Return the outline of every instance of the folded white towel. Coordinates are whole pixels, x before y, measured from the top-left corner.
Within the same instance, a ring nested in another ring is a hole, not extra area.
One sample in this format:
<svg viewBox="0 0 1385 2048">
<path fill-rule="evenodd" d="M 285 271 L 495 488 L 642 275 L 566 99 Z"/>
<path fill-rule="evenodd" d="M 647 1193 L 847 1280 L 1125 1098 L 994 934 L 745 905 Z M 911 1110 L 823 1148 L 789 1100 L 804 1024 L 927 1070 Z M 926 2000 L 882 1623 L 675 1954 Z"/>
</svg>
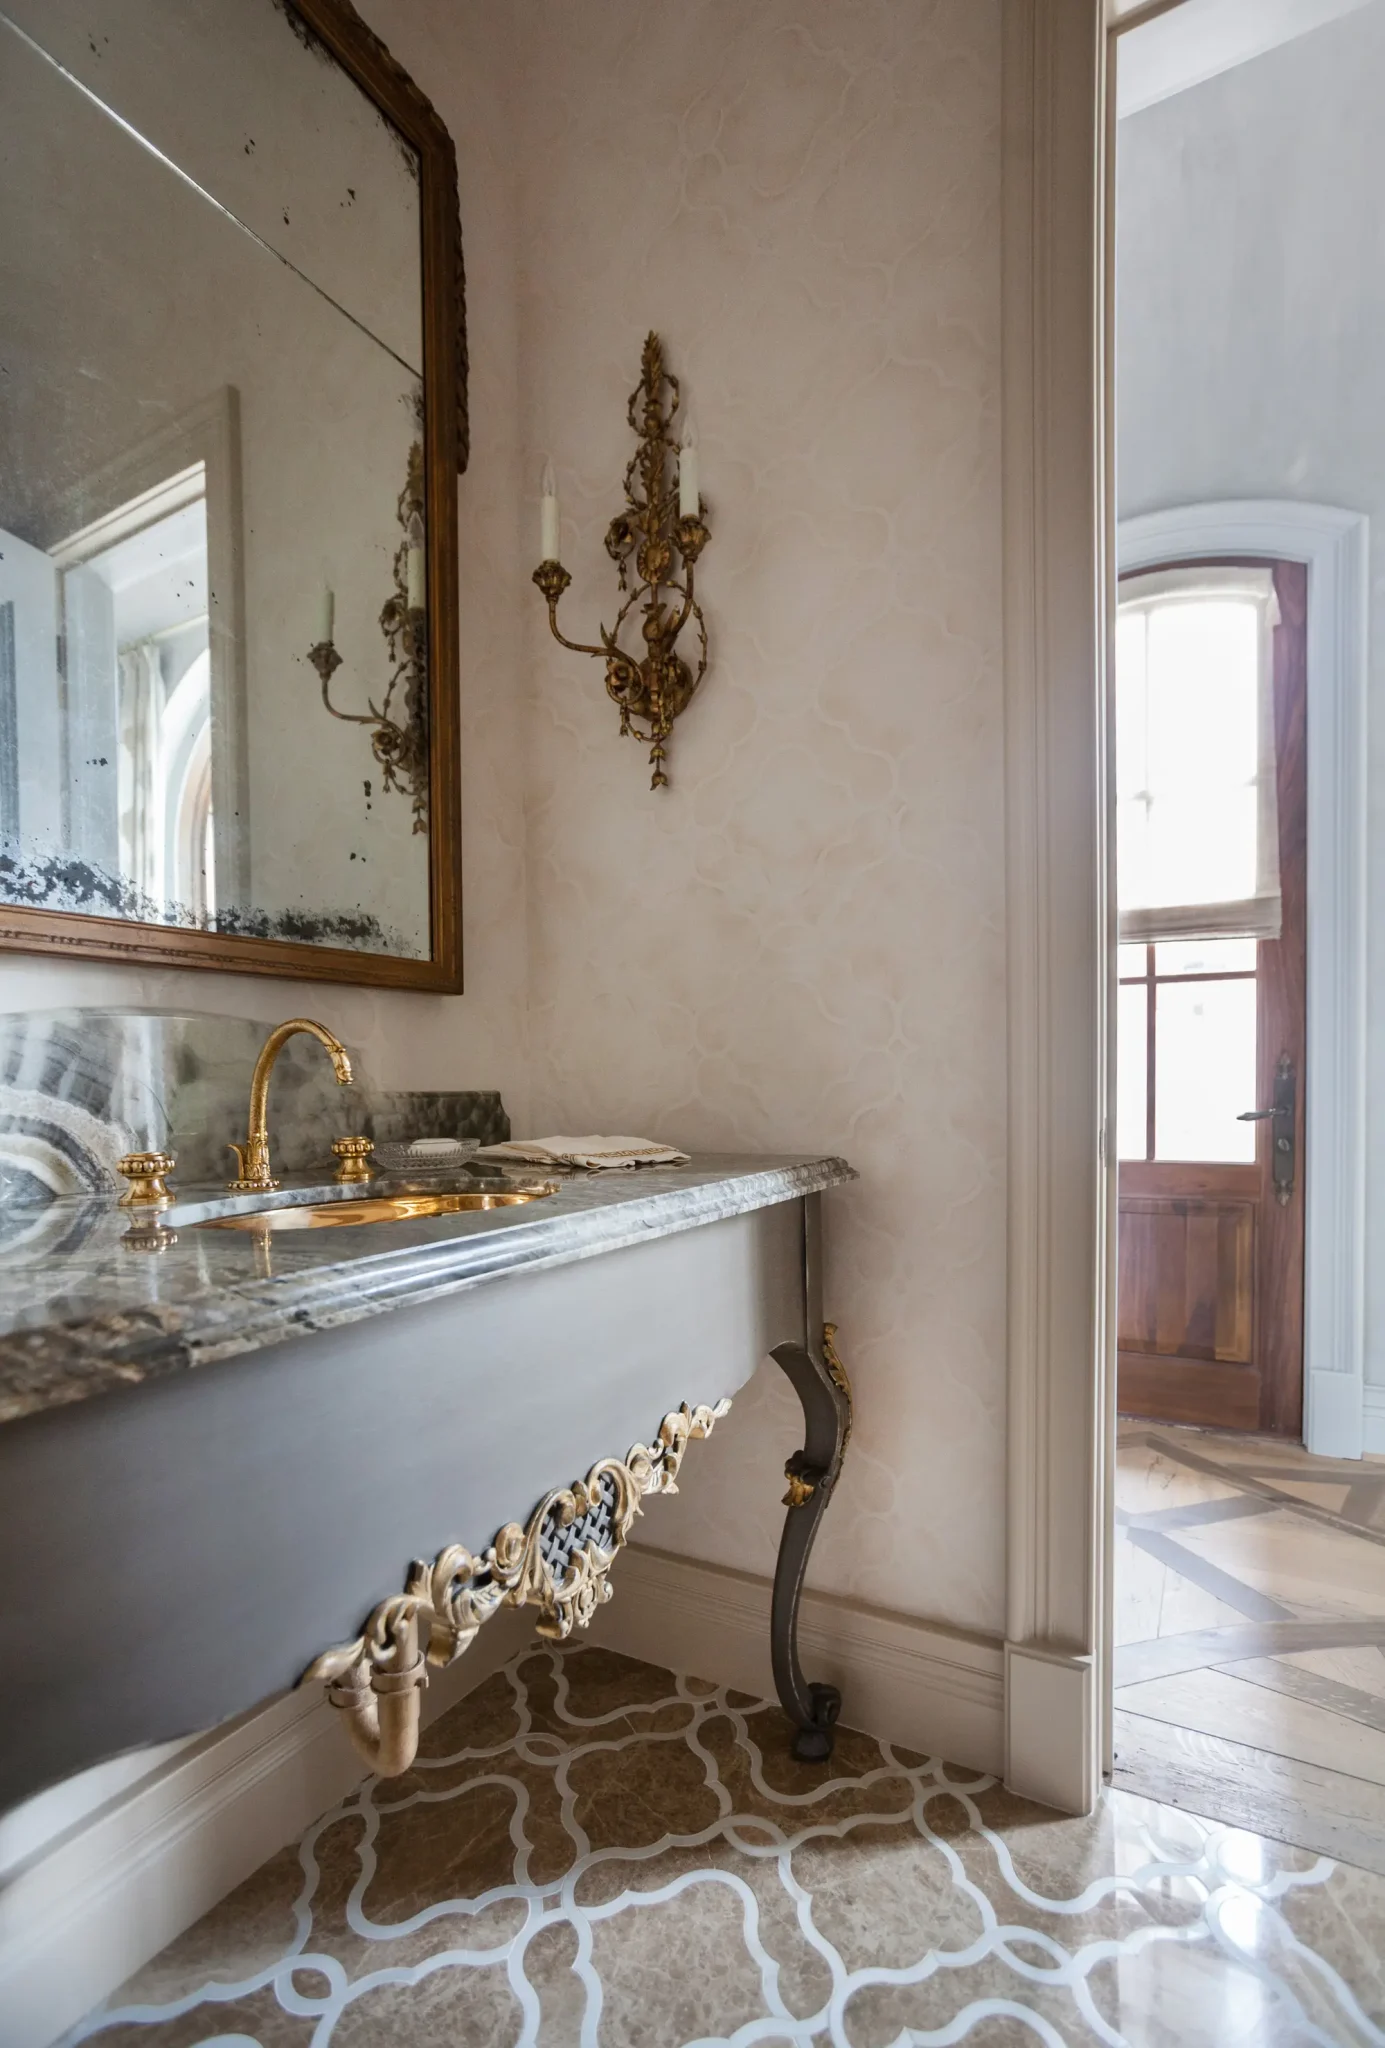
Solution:
<svg viewBox="0 0 1385 2048">
<path fill-rule="evenodd" d="M 556 1136 L 526 1141 L 514 1141 L 483 1147 L 476 1156 L 488 1159 L 546 1165 L 565 1165 L 596 1169 L 627 1168 L 643 1165 L 679 1165 L 689 1163 L 689 1155 L 675 1148 L 636 1137 L 591 1135 L 579 1137 Z"/>
</svg>

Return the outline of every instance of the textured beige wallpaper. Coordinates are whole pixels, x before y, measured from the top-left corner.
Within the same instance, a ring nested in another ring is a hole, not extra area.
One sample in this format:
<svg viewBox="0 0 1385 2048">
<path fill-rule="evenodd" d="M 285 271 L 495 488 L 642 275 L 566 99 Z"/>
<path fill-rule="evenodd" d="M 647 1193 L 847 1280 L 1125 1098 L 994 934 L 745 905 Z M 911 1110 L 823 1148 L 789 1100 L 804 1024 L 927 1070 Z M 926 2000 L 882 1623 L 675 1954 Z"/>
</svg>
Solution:
<svg viewBox="0 0 1385 2048">
<path fill-rule="evenodd" d="M 530 592 L 533 697 L 527 746 L 531 1102 L 539 1126 L 642 1131 L 698 1149 L 842 1151 L 862 1181 L 828 1198 L 828 1301 L 859 1396 L 851 1458 L 814 1563 L 817 1585 L 975 1628 L 1002 1628 L 1005 1160 L 999 444 L 999 0 L 686 0 L 684 5 L 511 0 L 485 9 L 486 30 L 510 51 L 519 187 L 525 566 L 537 559 L 537 473 L 551 452 L 562 492 L 569 634 L 586 639 L 614 609 L 614 575 L 601 544 L 630 444 L 624 413 L 646 327 L 661 331 L 698 425 L 713 540 L 702 562 L 714 666 L 671 743 L 672 788 L 651 795 L 643 750 L 618 735 L 598 663 L 555 650 Z M 682 1504 L 644 1527 L 648 1540 L 726 1563 L 769 1570 L 780 1525 L 781 1459 L 799 1441 L 793 1400 L 768 1366 L 686 1473 Z"/>
</svg>

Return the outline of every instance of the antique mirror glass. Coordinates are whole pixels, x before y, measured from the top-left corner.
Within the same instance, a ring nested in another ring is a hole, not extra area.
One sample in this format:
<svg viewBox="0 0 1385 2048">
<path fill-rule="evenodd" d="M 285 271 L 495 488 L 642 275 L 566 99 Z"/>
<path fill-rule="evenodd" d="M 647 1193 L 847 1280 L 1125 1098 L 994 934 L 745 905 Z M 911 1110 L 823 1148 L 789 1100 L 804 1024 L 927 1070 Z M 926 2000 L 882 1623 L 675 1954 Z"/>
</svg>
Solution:
<svg viewBox="0 0 1385 2048">
<path fill-rule="evenodd" d="M 0 934 L 5 944 L 439 988 L 457 986 L 455 476 L 459 452 L 460 284 L 452 148 L 435 115 L 341 0 L 0 0 L 0 298 L 5 306 L 0 415 Z"/>
</svg>

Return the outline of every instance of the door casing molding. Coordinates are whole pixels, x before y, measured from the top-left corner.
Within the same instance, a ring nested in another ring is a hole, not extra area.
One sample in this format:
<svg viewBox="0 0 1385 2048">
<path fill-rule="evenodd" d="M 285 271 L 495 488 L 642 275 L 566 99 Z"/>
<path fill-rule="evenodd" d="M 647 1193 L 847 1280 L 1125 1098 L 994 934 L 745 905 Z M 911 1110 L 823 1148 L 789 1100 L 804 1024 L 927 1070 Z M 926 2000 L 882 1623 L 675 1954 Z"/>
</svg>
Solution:
<svg viewBox="0 0 1385 2048">
<path fill-rule="evenodd" d="M 1099 1796 L 1102 1771 L 1106 1487 L 1110 1468 L 1109 1173 L 1101 1158 L 1108 1070 L 1104 963 L 1111 943 L 1104 805 L 1103 661 L 1105 592 L 1102 250 L 1103 194 L 1104 25 L 1100 0 L 1005 0 L 1003 11 L 1003 470 L 1008 1028 L 1008 1111 L 1006 1780 L 1016 1791 L 1070 1811 L 1088 1811 Z"/>
<path fill-rule="evenodd" d="M 1305 1075 L 1305 1200 L 1304 1439 L 1308 1450 L 1332 1457 L 1360 1457 L 1364 1447 L 1365 1129 L 1359 1107 L 1365 1099 L 1366 983 L 1366 730 L 1368 675 L 1369 523 L 1363 514 L 1310 503 L 1267 499 L 1212 502 L 1167 508 L 1119 522 L 1117 555 L 1120 572 L 1217 555 L 1304 562 L 1308 569 L 1307 670 L 1307 1036 L 1309 1052 Z"/>
<path fill-rule="evenodd" d="M 1111 454 L 1111 67 L 1120 8 L 1097 0 L 1003 0 L 1003 473 L 1009 1145 L 1006 1779 L 1014 1788 L 1075 1812 L 1095 1804 L 1109 1747 L 1112 1485 L 1114 1466 L 1114 1147 L 1105 1144 L 1114 1067 L 1109 994 L 1116 936 L 1105 795 L 1110 784 L 1106 696 L 1115 548 Z M 1344 1441 L 1355 1378 L 1342 1371 L 1309 1387 L 1311 1429 L 1323 1441 Z M 1336 614 L 1343 635 L 1362 634 L 1363 574 L 1353 575 L 1337 538 Z M 1334 1294 L 1315 1289 L 1314 1361 L 1327 1366 L 1329 1300 L 1336 1316 L 1355 1298 L 1340 1277 Z M 1349 892 L 1358 854 L 1340 839 L 1325 852 L 1338 863 L 1340 917 L 1358 917 Z M 1351 1097 L 1356 1054 L 1338 1038 L 1335 1075 L 1318 1077 L 1319 1113 L 1328 1087 Z M 1314 802 L 1312 755 L 1349 744 L 1342 726 L 1310 747 L 1310 807 Z M 1181 2 L 1153 0 L 1128 12 L 1132 24 Z M 1319 1235 L 1337 1226 L 1319 1204 Z M 1310 1045 L 1324 1028 L 1309 1009 Z M 1360 1214 L 1351 1182 L 1347 1215 Z"/>
</svg>

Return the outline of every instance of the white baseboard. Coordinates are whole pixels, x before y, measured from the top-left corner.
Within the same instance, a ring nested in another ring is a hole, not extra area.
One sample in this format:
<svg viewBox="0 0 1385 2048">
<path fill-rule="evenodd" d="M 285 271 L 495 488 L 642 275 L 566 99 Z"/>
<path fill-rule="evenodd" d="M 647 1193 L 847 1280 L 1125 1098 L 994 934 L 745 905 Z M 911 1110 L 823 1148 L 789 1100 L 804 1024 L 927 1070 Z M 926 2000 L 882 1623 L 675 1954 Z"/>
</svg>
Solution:
<svg viewBox="0 0 1385 2048">
<path fill-rule="evenodd" d="M 839 1686 L 843 1696 L 842 1722 L 891 1742 L 983 1771 L 1001 1772 L 1004 1757 L 1003 1650 L 1000 1641 L 808 1590 L 802 1600 L 799 1648 L 807 1677 Z M 613 1575 L 614 1597 L 593 1625 L 592 1638 L 611 1649 L 757 1695 L 772 1697 L 769 1626 L 771 1583 L 762 1577 L 672 1555 L 638 1543 L 625 1551 Z"/>
<path fill-rule="evenodd" d="M 1305 1376 L 1304 1446 L 1315 1454 L 1339 1459 L 1358 1458 L 1367 1447 L 1363 1441 L 1363 1418 L 1367 1418 L 1371 1389 L 1363 1386 L 1359 1369 L 1353 1372 L 1309 1368 Z"/>
<path fill-rule="evenodd" d="M 1385 1455 L 1385 1387 L 1367 1384 L 1364 1389 L 1364 1452 L 1369 1455 Z"/>
<path fill-rule="evenodd" d="M 1092 1656 L 1030 1644 L 1006 1644 L 1004 1680 L 1007 1725 L 1006 1784 L 1015 1793 L 1073 1815 L 1089 1812 L 1097 1802 L 1102 1782 L 1097 1743 L 1097 1671 Z"/>
<path fill-rule="evenodd" d="M 316 1686 L 288 1694 L 177 1751 L 27 1857 L 0 1888 L 0 2035 L 5 2048 L 45 2048 L 359 1782 L 364 1773 L 339 1718 Z M 424 1722 L 432 1722 L 503 1665 L 533 1634 L 533 1615 L 496 1615 L 454 1668 L 434 1675 L 424 1699 Z"/>
</svg>

